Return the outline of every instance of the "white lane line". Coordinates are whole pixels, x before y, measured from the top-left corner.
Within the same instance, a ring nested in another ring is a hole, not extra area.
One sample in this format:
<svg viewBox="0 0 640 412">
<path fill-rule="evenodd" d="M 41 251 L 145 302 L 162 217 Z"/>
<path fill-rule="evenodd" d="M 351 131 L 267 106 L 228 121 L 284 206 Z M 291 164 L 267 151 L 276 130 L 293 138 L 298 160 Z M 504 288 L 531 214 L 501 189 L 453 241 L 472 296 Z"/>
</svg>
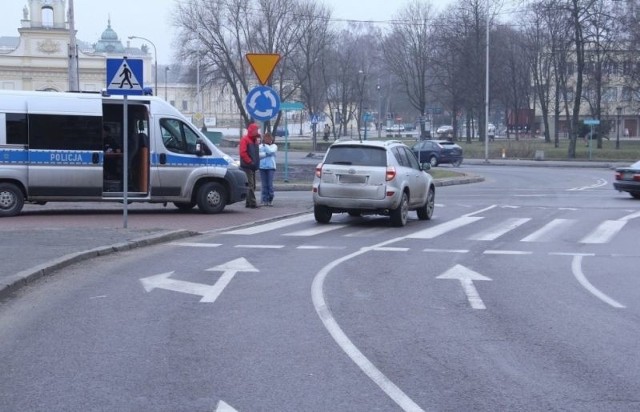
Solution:
<svg viewBox="0 0 640 412">
<path fill-rule="evenodd" d="M 360 369 L 385 393 L 393 400 L 405 411 L 423 411 L 423 409 L 417 404 L 375 366 L 353 343 L 340 327 L 333 315 L 324 297 L 323 286 L 326 279 L 329 274 L 334 268 L 347 261 L 363 254 L 374 248 L 379 248 L 403 239 L 404 238 L 396 238 L 374 245 L 370 248 L 360 250 L 342 257 L 330 263 L 321 269 L 316 275 L 313 280 L 311 290 L 313 304 L 318 315 L 327 330 L 339 346 Z"/>
<path fill-rule="evenodd" d="M 376 251 L 380 251 L 384 252 L 388 251 L 395 252 L 406 252 L 410 250 L 410 248 L 402 247 L 376 247 L 370 250 Z"/>
<path fill-rule="evenodd" d="M 298 216 L 273 222 L 262 224 L 256 226 L 223 232 L 222 234 L 243 235 L 251 235 L 265 232 L 277 229 L 298 223 L 310 221 L 314 219 L 312 215 L 308 214 Z"/>
<path fill-rule="evenodd" d="M 283 245 L 275 245 L 255 244 L 240 244 L 233 247 L 237 248 L 241 248 L 262 249 L 280 249 L 286 247 Z"/>
<path fill-rule="evenodd" d="M 386 231 L 388 231 L 388 229 L 380 228 L 369 228 L 365 229 L 357 230 L 355 231 L 345 235 L 345 237 L 363 237 L 376 236 L 380 234 L 382 234 Z"/>
<path fill-rule="evenodd" d="M 607 181 L 605 179 L 599 178 L 596 183 L 586 186 L 578 187 L 567 189 L 567 191 L 580 191 L 597 188 L 600 187 L 607 185 Z"/>
<path fill-rule="evenodd" d="M 347 247 L 335 246 L 331 246 L 311 245 L 301 245 L 296 247 L 296 249 L 311 250 L 335 249 L 344 249 Z"/>
<path fill-rule="evenodd" d="M 594 231 L 582 239 L 579 243 L 590 244 L 601 244 L 609 242 L 626 224 L 628 222 L 624 220 L 606 220 L 599 225 Z"/>
<path fill-rule="evenodd" d="M 186 247 L 207 248 L 213 248 L 217 247 L 222 246 L 222 244 L 216 243 L 208 243 L 186 242 L 171 242 L 170 245 L 177 246 Z"/>
<path fill-rule="evenodd" d="M 584 275 L 582 271 L 582 262 L 583 256 L 574 256 L 572 263 L 572 270 L 574 275 L 580 284 L 591 293 L 599 299 L 606 303 L 615 308 L 625 308 L 625 306 L 616 301 L 605 294 L 599 290 L 588 281 Z"/>
<path fill-rule="evenodd" d="M 328 232 L 336 230 L 341 229 L 347 226 L 347 224 L 334 224 L 320 225 L 306 229 L 289 233 L 285 233 L 284 236 L 308 237 Z"/>
<path fill-rule="evenodd" d="M 458 218 L 442 223 L 438 225 L 421 230 L 410 234 L 405 237 L 411 239 L 432 239 L 443 234 L 456 229 L 475 222 L 484 218 L 482 217 L 463 216 Z"/>
<path fill-rule="evenodd" d="M 554 219 L 538 230 L 534 232 L 525 238 L 521 239 L 522 242 L 536 242 L 540 241 L 547 240 L 552 232 L 562 230 L 575 222 L 575 220 L 569 219 Z"/>
<path fill-rule="evenodd" d="M 486 250 L 482 253 L 488 255 L 530 255 L 534 253 L 530 251 L 505 250 Z"/>
<path fill-rule="evenodd" d="M 442 253 L 460 253 L 462 254 L 467 253 L 470 251 L 467 249 L 444 249 L 430 248 L 426 248 L 422 250 L 425 252 Z"/>
<path fill-rule="evenodd" d="M 530 218 L 510 218 L 505 220 L 499 224 L 475 235 L 468 238 L 471 240 L 488 241 L 492 241 L 531 220 Z"/>
<path fill-rule="evenodd" d="M 556 256 L 597 256 L 593 253 L 582 253 L 564 252 L 550 252 L 549 255 Z"/>
<path fill-rule="evenodd" d="M 635 212 L 623 217 L 624 218 L 618 219 L 622 221 L 627 221 L 632 219 L 640 217 L 640 211 L 636 212 Z"/>
</svg>

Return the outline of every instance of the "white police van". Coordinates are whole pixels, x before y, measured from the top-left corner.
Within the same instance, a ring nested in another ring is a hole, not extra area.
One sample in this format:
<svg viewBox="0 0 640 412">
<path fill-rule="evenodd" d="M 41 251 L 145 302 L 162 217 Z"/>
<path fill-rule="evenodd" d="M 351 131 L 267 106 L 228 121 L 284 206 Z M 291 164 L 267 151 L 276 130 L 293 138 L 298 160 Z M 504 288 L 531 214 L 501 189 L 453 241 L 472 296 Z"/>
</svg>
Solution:
<svg viewBox="0 0 640 412">
<path fill-rule="evenodd" d="M 189 210 L 196 206 L 204 213 L 219 213 L 229 204 L 245 200 L 247 191 L 247 177 L 232 158 L 221 151 L 188 122 L 184 116 L 162 99 L 151 96 L 129 96 L 127 100 L 127 148 L 124 147 L 124 98 L 120 96 L 106 96 L 96 93 L 73 93 L 0 91 L 0 217 L 18 215 L 26 202 L 41 204 L 53 201 L 119 201 L 161 203 L 171 202 L 181 210 Z"/>
</svg>

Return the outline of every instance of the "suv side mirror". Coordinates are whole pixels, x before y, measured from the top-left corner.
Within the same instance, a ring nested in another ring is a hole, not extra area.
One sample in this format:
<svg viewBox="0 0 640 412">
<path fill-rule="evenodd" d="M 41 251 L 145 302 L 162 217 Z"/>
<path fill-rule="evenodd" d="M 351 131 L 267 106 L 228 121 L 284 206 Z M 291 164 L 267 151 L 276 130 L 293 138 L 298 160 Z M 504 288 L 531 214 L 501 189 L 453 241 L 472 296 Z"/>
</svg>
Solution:
<svg viewBox="0 0 640 412">
<path fill-rule="evenodd" d="M 424 162 L 426 163 L 421 163 L 421 169 L 424 171 L 429 171 L 431 168 L 431 164 L 428 162 Z"/>
</svg>

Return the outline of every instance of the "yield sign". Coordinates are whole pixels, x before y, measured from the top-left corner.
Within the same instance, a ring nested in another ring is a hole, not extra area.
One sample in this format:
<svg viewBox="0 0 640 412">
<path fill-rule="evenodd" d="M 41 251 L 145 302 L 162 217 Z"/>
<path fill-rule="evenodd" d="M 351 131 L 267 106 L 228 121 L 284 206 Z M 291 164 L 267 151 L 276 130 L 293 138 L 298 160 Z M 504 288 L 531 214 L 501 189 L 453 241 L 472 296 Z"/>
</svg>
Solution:
<svg viewBox="0 0 640 412">
<path fill-rule="evenodd" d="M 280 55 L 275 53 L 247 53 L 246 57 L 249 62 L 261 85 L 265 85 L 271 76 L 276 66 L 280 59 Z"/>
</svg>

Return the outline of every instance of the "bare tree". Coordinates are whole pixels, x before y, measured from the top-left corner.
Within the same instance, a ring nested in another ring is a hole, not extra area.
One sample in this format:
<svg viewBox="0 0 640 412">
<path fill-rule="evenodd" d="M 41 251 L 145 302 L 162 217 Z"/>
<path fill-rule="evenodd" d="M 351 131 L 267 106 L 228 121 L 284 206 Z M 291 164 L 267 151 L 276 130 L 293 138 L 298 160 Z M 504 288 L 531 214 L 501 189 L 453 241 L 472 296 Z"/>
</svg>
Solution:
<svg viewBox="0 0 640 412">
<path fill-rule="evenodd" d="M 330 11 L 325 7 L 311 1 L 307 1 L 301 5 L 298 18 L 301 29 L 297 43 L 297 47 L 290 57 L 288 78 L 310 114 L 317 114 L 324 111 L 327 97 L 327 76 L 329 53 L 330 47 L 335 37 L 334 33 L 330 26 Z M 313 124 L 313 147 L 315 151 L 317 141 L 316 124 Z"/>
<path fill-rule="evenodd" d="M 390 71 L 399 79 L 403 90 L 406 94 L 411 105 L 415 109 L 419 116 L 423 116 L 428 100 L 433 78 L 430 74 L 431 67 L 433 60 L 431 41 L 433 30 L 432 23 L 433 19 L 432 6 L 428 3 L 423 3 L 416 0 L 411 2 L 397 15 L 396 20 L 403 22 L 393 26 L 390 32 L 384 39 L 382 46 L 385 61 Z M 421 136 L 426 136 L 425 124 L 421 121 Z"/>
<path fill-rule="evenodd" d="M 296 0 L 193 0 L 188 2 L 176 2 L 174 24 L 178 29 L 179 40 L 182 45 L 180 55 L 183 60 L 194 62 L 201 61 L 204 68 L 205 83 L 218 84 L 229 89 L 241 114 L 244 124 L 252 121 L 244 106 L 244 98 L 248 94 L 250 86 L 256 83 L 245 57 L 247 53 L 278 53 L 286 58 L 296 46 L 301 26 L 296 15 L 298 4 Z M 277 81 L 276 89 L 283 91 L 285 81 L 281 75 L 278 79 L 271 78 L 271 83 Z"/>
</svg>

